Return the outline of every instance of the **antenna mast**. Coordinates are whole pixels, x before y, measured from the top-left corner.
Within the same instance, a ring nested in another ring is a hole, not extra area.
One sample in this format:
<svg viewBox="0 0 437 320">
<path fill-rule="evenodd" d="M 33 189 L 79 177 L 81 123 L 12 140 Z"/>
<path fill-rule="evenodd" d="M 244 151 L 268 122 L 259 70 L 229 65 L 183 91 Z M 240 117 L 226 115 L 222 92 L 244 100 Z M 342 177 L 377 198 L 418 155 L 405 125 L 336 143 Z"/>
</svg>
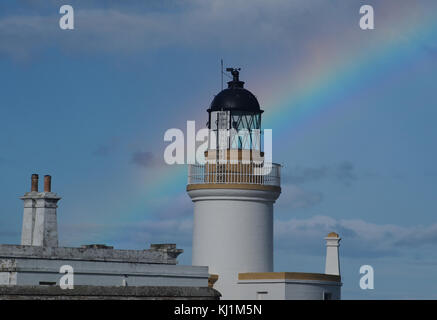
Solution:
<svg viewBox="0 0 437 320">
<path fill-rule="evenodd" d="M 223 59 L 221 59 L 221 90 L 223 90 L 223 72 L 224 74 L 223 69 Z"/>
</svg>

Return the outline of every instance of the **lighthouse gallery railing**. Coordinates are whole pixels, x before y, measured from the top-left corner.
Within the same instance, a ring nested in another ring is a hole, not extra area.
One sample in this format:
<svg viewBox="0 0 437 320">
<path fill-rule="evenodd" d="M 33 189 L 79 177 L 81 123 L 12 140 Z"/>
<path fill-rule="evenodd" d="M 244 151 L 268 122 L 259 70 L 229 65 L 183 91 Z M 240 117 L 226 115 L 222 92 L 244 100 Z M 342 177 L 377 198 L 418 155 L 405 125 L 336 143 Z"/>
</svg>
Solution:
<svg viewBox="0 0 437 320">
<path fill-rule="evenodd" d="M 188 184 L 252 184 L 276 186 L 280 186 L 280 165 L 275 163 L 269 164 L 264 163 L 262 164 L 251 163 L 245 164 L 240 161 L 237 163 L 228 161 L 224 162 L 217 162 L 201 164 L 192 164 L 188 165 Z"/>
</svg>

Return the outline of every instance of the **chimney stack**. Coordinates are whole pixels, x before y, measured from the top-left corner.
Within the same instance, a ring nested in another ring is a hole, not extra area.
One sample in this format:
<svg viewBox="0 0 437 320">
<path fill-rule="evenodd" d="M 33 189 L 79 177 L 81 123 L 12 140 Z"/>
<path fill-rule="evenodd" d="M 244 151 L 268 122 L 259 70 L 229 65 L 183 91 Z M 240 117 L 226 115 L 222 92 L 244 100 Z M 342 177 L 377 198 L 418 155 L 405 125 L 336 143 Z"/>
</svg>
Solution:
<svg viewBox="0 0 437 320">
<path fill-rule="evenodd" d="M 340 276 L 340 272 L 339 251 L 339 243 L 341 239 L 337 233 L 333 232 L 330 232 L 325 239 L 326 240 L 326 244 L 327 250 L 326 257 L 325 274 L 337 275 Z"/>
<path fill-rule="evenodd" d="M 44 176 L 44 192 L 38 192 L 38 174 L 33 174 L 31 179 L 32 183 L 31 192 L 28 192 L 21 198 L 24 202 L 22 237 L 21 245 L 25 245 L 51 247 L 58 247 L 57 217 L 57 203 L 61 198 L 57 196 L 57 194 L 51 192 L 51 176 L 48 175 Z"/>
<path fill-rule="evenodd" d="M 44 178 L 44 192 L 51 192 L 51 176 L 49 175 L 45 175 Z"/>
<path fill-rule="evenodd" d="M 31 192 L 38 192 L 38 182 L 39 178 L 38 174 L 32 174 L 31 179 Z"/>
</svg>

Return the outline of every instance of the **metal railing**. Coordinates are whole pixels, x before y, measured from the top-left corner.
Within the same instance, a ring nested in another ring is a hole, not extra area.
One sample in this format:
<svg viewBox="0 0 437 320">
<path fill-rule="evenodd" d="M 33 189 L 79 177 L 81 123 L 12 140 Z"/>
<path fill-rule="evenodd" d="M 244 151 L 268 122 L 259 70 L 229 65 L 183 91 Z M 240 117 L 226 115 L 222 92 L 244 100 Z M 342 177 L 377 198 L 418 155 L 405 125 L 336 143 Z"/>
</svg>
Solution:
<svg viewBox="0 0 437 320">
<path fill-rule="evenodd" d="M 236 163 L 229 161 L 224 162 L 209 162 L 203 165 L 199 164 L 190 164 L 188 168 L 188 184 L 253 184 L 275 186 L 280 186 L 280 165 L 275 163 L 268 164 L 266 163 L 258 164 L 251 162 L 246 164 L 239 161 Z"/>
</svg>

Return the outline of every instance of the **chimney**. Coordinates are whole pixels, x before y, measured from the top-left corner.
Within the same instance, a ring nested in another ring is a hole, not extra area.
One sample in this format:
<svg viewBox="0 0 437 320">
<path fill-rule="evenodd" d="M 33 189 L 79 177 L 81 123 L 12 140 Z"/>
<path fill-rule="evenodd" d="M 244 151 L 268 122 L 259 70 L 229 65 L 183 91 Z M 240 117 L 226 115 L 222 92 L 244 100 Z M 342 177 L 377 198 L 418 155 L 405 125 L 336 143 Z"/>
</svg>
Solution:
<svg viewBox="0 0 437 320">
<path fill-rule="evenodd" d="M 51 176 L 49 175 L 45 175 L 44 178 L 44 192 L 51 192 Z"/>
<path fill-rule="evenodd" d="M 340 276 L 340 272 L 339 251 L 339 243 L 341 239 L 337 233 L 333 232 L 331 232 L 325 237 L 327 250 L 326 257 L 325 274 L 337 275 Z"/>
<path fill-rule="evenodd" d="M 54 193 L 51 192 L 51 176 L 48 175 L 44 176 L 44 192 L 38 192 L 38 174 L 32 174 L 32 185 L 31 192 L 28 192 L 21 198 L 24 202 L 22 236 L 21 245 L 27 245 L 49 247 L 58 247 L 57 217 L 57 203 L 61 198 Z"/>
<path fill-rule="evenodd" d="M 31 192 L 38 192 L 38 182 L 39 178 L 38 174 L 32 174 L 31 179 Z"/>
</svg>

